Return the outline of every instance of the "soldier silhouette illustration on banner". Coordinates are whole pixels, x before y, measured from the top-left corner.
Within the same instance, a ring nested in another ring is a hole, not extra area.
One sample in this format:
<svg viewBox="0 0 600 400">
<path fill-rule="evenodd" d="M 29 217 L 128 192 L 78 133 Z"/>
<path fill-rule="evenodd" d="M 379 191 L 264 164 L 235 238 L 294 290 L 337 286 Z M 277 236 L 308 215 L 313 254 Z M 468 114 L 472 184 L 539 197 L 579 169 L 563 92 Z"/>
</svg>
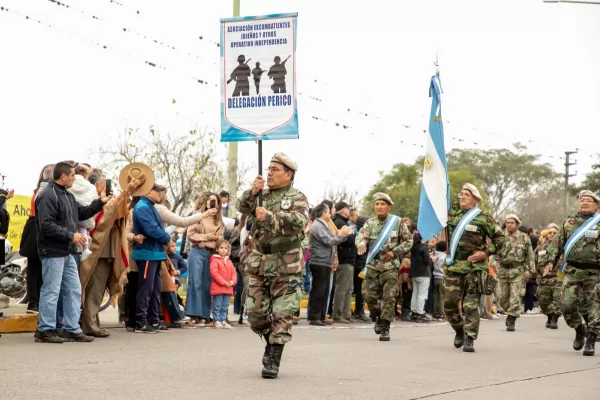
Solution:
<svg viewBox="0 0 600 400">
<path fill-rule="evenodd" d="M 287 72 L 285 65 L 286 61 L 292 56 L 288 56 L 282 63 L 280 57 L 277 55 L 274 59 L 274 64 L 269 70 L 268 74 L 269 78 L 273 79 L 273 84 L 270 86 L 274 93 L 287 93 L 286 88 L 286 84 L 285 79 Z"/>
<path fill-rule="evenodd" d="M 249 89 L 249 82 L 248 78 L 251 76 L 251 72 L 250 68 L 247 64 L 251 59 L 249 58 L 247 62 L 244 55 L 239 55 L 237 59 L 239 65 L 233 70 L 227 83 L 228 84 L 232 81 L 236 81 L 236 85 L 232 95 L 232 97 L 246 96 L 250 96 Z"/>
<path fill-rule="evenodd" d="M 257 96 L 260 92 L 260 84 L 261 78 L 263 73 L 267 71 L 260 68 L 260 62 L 256 62 L 256 66 L 252 71 L 252 73 L 256 90 L 256 92 Z"/>
</svg>

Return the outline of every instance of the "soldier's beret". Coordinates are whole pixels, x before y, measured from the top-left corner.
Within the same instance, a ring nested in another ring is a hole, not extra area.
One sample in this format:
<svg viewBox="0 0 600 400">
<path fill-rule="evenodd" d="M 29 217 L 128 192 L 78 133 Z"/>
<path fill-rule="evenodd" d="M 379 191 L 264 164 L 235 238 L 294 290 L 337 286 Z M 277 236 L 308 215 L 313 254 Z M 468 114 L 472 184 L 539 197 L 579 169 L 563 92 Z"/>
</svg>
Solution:
<svg viewBox="0 0 600 400">
<path fill-rule="evenodd" d="M 505 219 L 505 220 L 512 219 L 516 221 L 520 226 L 521 222 L 521 221 L 516 214 L 508 214 Z"/>
<path fill-rule="evenodd" d="M 556 229 L 557 231 L 559 230 L 559 226 L 558 225 L 554 223 L 550 223 L 547 227 L 546 229 Z"/>
<path fill-rule="evenodd" d="M 278 152 L 272 157 L 271 162 L 273 162 L 281 164 L 294 171 L 295 173 L 298 170 L 296 162 L 293 161 L 289 156 L 284 153 L 280 152 Z"/>
<path fill-rule="evenodd" d="M 373 201 L 375 202 L 379 200 L 384 201 L 391 205 L 393 205 L 394 204 L 389 195 L 379 192 L 373 196 Z"/>
<path fill-rule="evenodd" d="M 593 192 L 589 190 L 581 190 L 579 194 L 579 199 L 580 199 L 585 196 L 590 197 L 597 203 L 600 203 L 600 197 L 596 194 Z"/>
<path fill-rule="evenodd" d="M 476 198 L 480 201 L 483 200 L 479 191 L 473 184 L 467 183 L 463 186 L 462 190 L 467 190 Z"/>
</svg>

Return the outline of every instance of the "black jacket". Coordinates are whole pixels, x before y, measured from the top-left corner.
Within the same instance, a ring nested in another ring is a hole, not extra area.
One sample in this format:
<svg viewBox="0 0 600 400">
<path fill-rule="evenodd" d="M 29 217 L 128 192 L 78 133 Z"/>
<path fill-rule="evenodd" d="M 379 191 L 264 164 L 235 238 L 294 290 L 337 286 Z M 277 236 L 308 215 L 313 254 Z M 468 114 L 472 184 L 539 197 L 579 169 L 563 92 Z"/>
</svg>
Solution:
<svg viewBox="0 0 600 400">
<path fill-rule="evenodd" d="M 0 235 L 6 236 L 8 232 L 10 221 L 10 214 L 5 210 L 3 206 L 7 202 L 7 198 L 8 192 L 0 188 Z"/>
<path fill-rule="evenodd" d="M 433 263 L 432 262 L 429 255 L 429 249 L 427 245 L 423 243 L 419 243 L 414 245 L 411 251 L 411 263 L 409 275 L 411 277 L 427 277 L 431 278 L 432 276 Z"/>
<path fill-rule="evenodd" d="M 348 264 L 355 265 L 356 261 L 357 252 L 357 248 L 355 244 L 355 235 L 349 235 L 346 240 L 346 241 L 337 246 L 338 254 L 338 261 L 340 265 L 344 264 Z M 348 226 L 348 220 L 341 215 L 337 213 L 333 219 L 334 224 L 340 230 L 343 226 Z"/>
<path fill-rule="evenodd" d="M 90 206 L 85 207 L 78 204 L 73 194 L 67 191 L 63 186 L 51 181 L 48 185 L 37 197 L 35 202 L 36 212 L 36 229 L 38 249 L 38 255 L 43 258 L 52 257 L 66 257 L 76 251 L 76 245 L 72 242 L 74 234 L 77 230 L 77 222 L 91 218 L 103 209 L 103 203 L 98 199 L 93 201 Z"/>
</svg>

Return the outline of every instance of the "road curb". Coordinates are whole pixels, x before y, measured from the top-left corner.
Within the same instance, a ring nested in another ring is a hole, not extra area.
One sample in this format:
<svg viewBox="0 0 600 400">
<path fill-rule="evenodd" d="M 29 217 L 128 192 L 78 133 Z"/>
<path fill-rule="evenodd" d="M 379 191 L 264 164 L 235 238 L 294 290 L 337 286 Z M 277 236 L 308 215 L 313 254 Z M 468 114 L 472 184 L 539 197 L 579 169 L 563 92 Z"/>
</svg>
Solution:
<svg viewBox="0 0 600 400">
<path fill-rule="evenodd" d="M 35 332 L 37 328 L 38 320 L 38 314 L 14 314 L 9 316 L 0 318 L 0 334 L 9 333 L 20 333 Z"/>
</svg>

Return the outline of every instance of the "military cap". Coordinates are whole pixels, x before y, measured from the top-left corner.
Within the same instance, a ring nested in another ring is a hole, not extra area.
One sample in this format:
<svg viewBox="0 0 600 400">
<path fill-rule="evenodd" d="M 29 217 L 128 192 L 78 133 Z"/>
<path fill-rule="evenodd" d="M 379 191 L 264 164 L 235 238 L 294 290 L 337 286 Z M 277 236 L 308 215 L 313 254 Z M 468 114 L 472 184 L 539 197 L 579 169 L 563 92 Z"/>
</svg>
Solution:
<svg viewBox="0 0 600 400">
<path fill-rule="evenodd" d="M 589 190 L 581 190 L 579 194 L 579 199 L 580 199 L 585 196 L 590 197 L 597 203 L 600 203 L 600 197 L 596 194 L 593 192 Z"/>
<path fill-rule="evenodd" d="M 512 214 L 512 213 L 506 216 L 505 220 L 512 219 L 516 221 L 520 226 L 521 222 L 521 221 L 516 214 Z"/>
<path fill-rule="evenodd" d="M 480 201 L 482 200 L 482 198 L 479 191 L 473 184 L 467 183 L 463 186 L 462 190 L 467 190 L 476 198 Z"/>
<path fill-rule="evenodd" d="M 284 153 L 280 152 L 278 153 L 277 153 L 272 157 L 271 162 L 273 162 L 281 164 L 285 166 L 295 172 L 298 170 L 296 162 L 295 162 L 288 156 Z"/>
<path fill-rule="evenodd" d="M 547 227 L 546 229 L 548 230 L 551 229 L 556 229 L 557 231 L 559 230 L 559 226 L 558 225 L 554 223 L 550 223 Z"/>
<path fill-rule="evenodd" d="M 379 200 L 384 201 L 391 205 L 393 205 L 394 204 L 389 195 L 379 192 L 373 196 L 373 201 L 375 202 Z"/>
</svg>

